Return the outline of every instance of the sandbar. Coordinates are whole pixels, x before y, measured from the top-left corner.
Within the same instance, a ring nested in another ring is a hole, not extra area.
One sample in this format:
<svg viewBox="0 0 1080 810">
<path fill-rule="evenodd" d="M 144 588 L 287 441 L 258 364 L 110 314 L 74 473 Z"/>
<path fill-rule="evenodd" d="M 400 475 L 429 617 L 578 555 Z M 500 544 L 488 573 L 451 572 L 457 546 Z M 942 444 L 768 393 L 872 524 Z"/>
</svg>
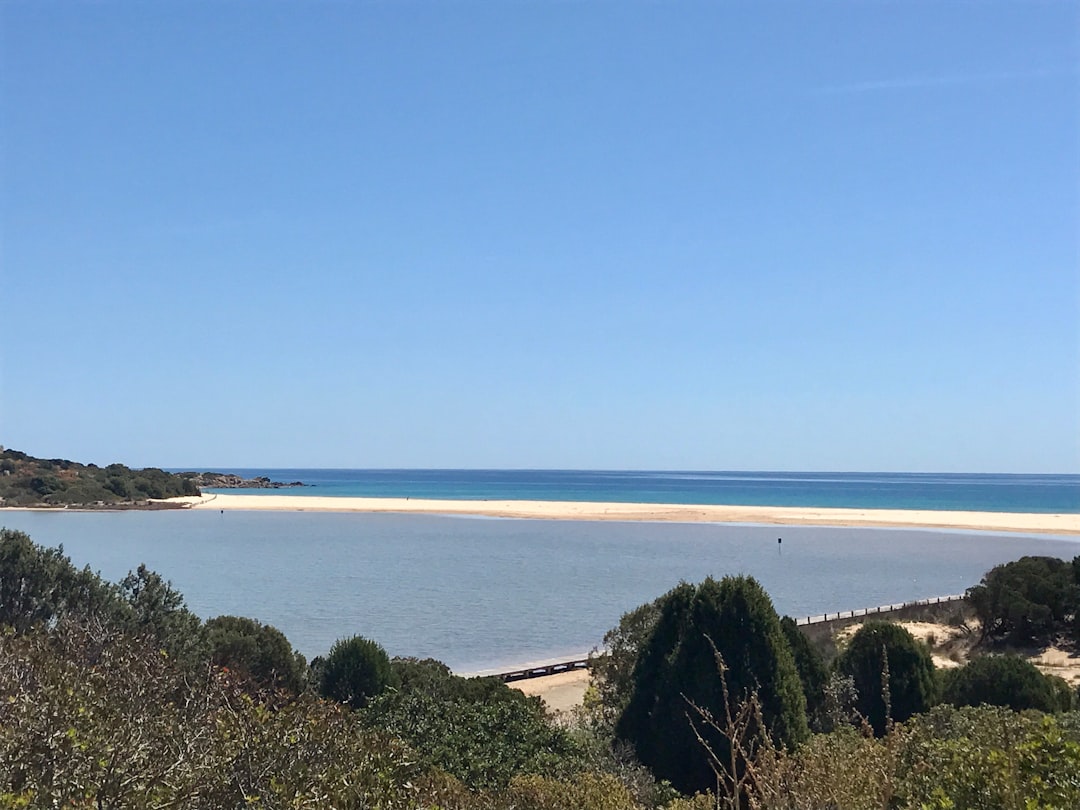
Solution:
<svg viewBox="0 0 1080 810">
<path fill-rule="evenodd" d="M 393 513 L 474 516 L 505 518 L 590 521 L 692 522 L 773 525 L 803 525 L 849 527 L 892 527 L 933 528 L 1057 535 L 1080 535 L 1080 514 L 1059 514 L 953 511 L 714 505 L 503 500 L 466 500 L 344 497 L 297 495 L 248 495 L 221 493 L 174 500 L 196 509 L 216 510 Z"/>
</svg>

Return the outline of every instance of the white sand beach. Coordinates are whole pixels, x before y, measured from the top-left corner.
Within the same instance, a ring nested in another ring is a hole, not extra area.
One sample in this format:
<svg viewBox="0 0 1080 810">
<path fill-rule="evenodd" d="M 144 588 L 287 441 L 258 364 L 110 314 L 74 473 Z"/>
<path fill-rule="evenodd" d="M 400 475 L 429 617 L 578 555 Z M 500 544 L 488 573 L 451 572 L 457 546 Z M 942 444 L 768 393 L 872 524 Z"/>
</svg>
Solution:
<svg viewBox="0 0 1080 810">
<path fill-rule="evenodd" d="M 226 493 L 174 499 L 196 509 L 267 511 L 353 512 L 464 515 L 528 519 L 735 523 L 775 525 L 809 525 L 855 527 L 918 527 L 1061 535 L 1080 535 L 1080 514 L 1003 513 L 993 512 L 745 506 L 495 500 L 439 500 L 396 498 L 363 498 L 296 495 L 243 495 Z"/>
</svg>

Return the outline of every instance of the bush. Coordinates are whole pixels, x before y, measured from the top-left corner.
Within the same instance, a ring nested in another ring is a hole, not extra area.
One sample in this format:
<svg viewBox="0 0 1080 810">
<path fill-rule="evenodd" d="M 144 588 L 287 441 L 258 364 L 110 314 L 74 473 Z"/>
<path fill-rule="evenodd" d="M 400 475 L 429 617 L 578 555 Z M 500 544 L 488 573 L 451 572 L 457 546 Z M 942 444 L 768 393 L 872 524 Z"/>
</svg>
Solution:
<svg viewBox="0 0 1080 810">
<path fill-rule="evenodd" d="M 581 769 L 582 757 L 567 732 L 550 725 L 540 698 L 529 697 L 494 678 L 466 678 L 453 675 L 445 665 L 435 660 L 394 659 L 391 663 L 399 686 L 384 692 L 370 702 L 365 714 L 368 723 L 407 742 L 420 756 L 422 763 L 447 771 L 472 789 L 504 788 L 512 778 L 525 774 L 566 775 Z"/>
<path fill-rule="evenodd" d="M 817 736 L 794 752 L 772 752 L 758 761 L 752 806 L 758 810 L 790 810 L 794 808 L 841 808 L 845 810 L 876 810 L 880 808 L 952 810 L 1054 810 L 1080 807 L 1080 733 L 1077 715 L 1044 716 L 988 706 L 959 708 L 940 706 L 894 727 L 883 739 L 863 736 L 851 727 Z"/>
<path fill-rule="evenodd" d="M 120 625 L 132 635 L 151 635 L 159 647 L 184 666 L 194 666 L 207 660 L 207 649 L 205 632 L 200 619 L 187 608 L 183 596 L 172 584 L 144 565 L 140 565 L 135 572 L 130 572 L 119 584 L 120 594 L 125 603 Z"/>
<path fill-rule="evenodd" d="M 640 805 L 636 804 L 629 792 L 615 778 L 608 775 L 589 773 L 582 773 L 573 778 L 560 781 L 537 775 L 519 777 L 513 780 L 509 787 L 499 798 L 498 806 L 523 810 L 640 810 Z"/>
<path fill-rule="evenodd" d="M 63 552 L 63 547 L 48 549 L 37 545 L 23 532 L 0 528 L 0 624 L 10 625 L 18 632 L 26 632 L 37 624 L 51 625 L 66 615 L 85 615 L 97 612 L 115 613 L 121 609 L 117 590 L 88 568 L 77 569 Z"/>
<path fill-rule="evenodd" d="M 674 592 L 670 592 L 652 602 L 644 604 L 624 614 L 617 626 L 606 633 L 603 639 L 604 652 L 592 651 L 589 663 L 592 681 L 596 688 L 595 705 L 596 718 L 607 733 L 611 731 L 628 704 L 633 690 L 633 672 L 641 652 L 652 633 L 661 612 L 661 606 Z"/>
<path fill-rule="evenodd" d="M 884 734 L 889 720 L 903 721 L 930 708 L 937 700 L 937 689 L 934 666 L 929 651 L 901 626 L 884 622 L 867 622 L 855 633 L 848 646 L 837 660 L 837 671 L 852 678 L 858 695 L 856 708 L 871 725 L 878 736 Z"/>
<path fill-rule="evenodd" d="M 360 636 L 336 641 L 322 664 L 320 692 L 323 696 L 348 705 L 355 709 L 363 708 L 372 697 L 376 696 L 389 686 L 394 684 L 396 679 L 385 650 L 377 643 Z"/>
<path fill-rule="evenodd" d="M 989 655 L 974 659 L 963 667 L 948 672 L 944 679 L 943 700 L 956 707 L 987 705 L 1007 707 L 1014 710 L 1035 709 L 1045 712 L 1068 711 L 1071 707 L 1071 697 L 1067 688 L 1065 697 L 1066 703 L 1062 706 L 1062 698 L 1053 680 L 1043 674 L 1032 664 L 1017 656 L 997 656 Z"/>
<path fill-rule="evenodd" d="M 453 779 L 424 769 L 404 744 L 363 728 L 355 713 L 307 694 L 279 706 L 261 703 L 240 691 L 229 674 L 209 668 L 198 673 L 182 670 L 153 646 L 96 623 L 76 624 L 66 620 L 53 630 L 21 635 L 0 631 L 0 788 L 0 807 L 167 808 L 202 810 L 248 807 L 281 808 L 379 808 L 461 807 L 468 794 Z"/>
<path fill-rule="evenodd" d="M 295 694 L 304 689 L 307 667 L 304 657 L 294 650 L 283 633 L 273 627 L 245 617 L 219 616 L 208 621 L 205 626 L 211 661 L 215 664 L 240 673 L 261 687 L 275 690 L 282 689 Z"/>
<path fill-rule="evenodd" d="M 781 618 L 781 628 L 792 652 L 793 658 L 805 697 L 808 722 L 814 731 L 826 731 L 830 728 L 828 699 L 829 671 L 821 655 L 791 617 L 786 616 Z"/>
<path fill-rule="evenodd" d="M 1027 556 L 1016 561 L 997 566 L 985 575 L 980 584 L 968 589 L 967 598 L 982 626 L 983 639 L 1005 639 L 1012 643 L 1048 642 L 1058 633 L 1068 629 L 1067 618 L 1075 613 L 1080 602 L 1080 595 L 1074 565 L 1053 557 Z"/>
<path fill-rule="evenodd" d="M 716 788 L 717 781 L 698 736 L 698 732 L 721 761 L 729 761 L 728 741 L 709 726 L 693 707 L 722 720 L 729 711 L 736 711 L 753 694 L 757 694 L 766 733 L 781 745 L 793 745 L 808 737 L 804 697 L 792 655 L 771 602 L 759 584 L 750 577 L 726 577 L 719 583 L 709 577 L 698 588 L 684 583 L 667 595 L 652 633 L 634 668 L 632 696 L 616 727 L 618 736 L 632 744 L 642 762 L 686 794 Z M 719 673 L 722 665 L 727 689 Z"/>
</svg>

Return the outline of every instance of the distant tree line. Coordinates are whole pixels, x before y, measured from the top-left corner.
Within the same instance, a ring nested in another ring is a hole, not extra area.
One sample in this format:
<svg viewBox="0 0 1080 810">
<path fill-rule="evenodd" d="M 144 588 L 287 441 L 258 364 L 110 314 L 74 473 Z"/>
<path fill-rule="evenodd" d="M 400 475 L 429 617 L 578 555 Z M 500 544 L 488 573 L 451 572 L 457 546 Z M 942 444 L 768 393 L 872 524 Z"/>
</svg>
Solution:
<svg viewBox="0 0 1080 810">
<path fill-rule="evenodd" d="M 191 479 L 155 468 L 132 469 L 122 464 L 111 464 L 105 467 L 74 462 L 64 459 L 39 459 L 16 450 L 4 449 L 0 451 L 0 506 L 79 506 L 139 504 L 149 500 L 201 494 L 199 488 Z"/>
</svg>

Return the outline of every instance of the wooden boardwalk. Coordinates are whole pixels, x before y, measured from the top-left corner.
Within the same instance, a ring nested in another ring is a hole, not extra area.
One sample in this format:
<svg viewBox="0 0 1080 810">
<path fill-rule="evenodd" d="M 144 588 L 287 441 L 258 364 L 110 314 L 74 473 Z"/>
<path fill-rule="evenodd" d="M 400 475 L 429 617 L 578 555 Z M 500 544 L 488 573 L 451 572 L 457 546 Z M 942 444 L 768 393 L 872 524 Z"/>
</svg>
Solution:
<svg viewBox="0 0 1080 810">
<path fill-rule="evenodd" d="M 900 603 L 796 618 L 796 624 L 801 627 L 806 627 L 836 621 L 884 615 L 916 607 L 936 605 L 964 601 L 965 595 L 948 595 Z M 589 668 L 589 658 L 576 659 L 516 669 L 492 674 L 491 677 L 496 677 L 505 682 L 511 682 L 554 675 L 577 670 L 585 670 Z"/>
<path fill-rule="evenodd" d="M 585 658 L 526 668 L 496 674 L 495 676 L 506 682 L 510 682 L 553 675 L 578 670 L 588 669 L 589 661 Z"/>
</svg>

